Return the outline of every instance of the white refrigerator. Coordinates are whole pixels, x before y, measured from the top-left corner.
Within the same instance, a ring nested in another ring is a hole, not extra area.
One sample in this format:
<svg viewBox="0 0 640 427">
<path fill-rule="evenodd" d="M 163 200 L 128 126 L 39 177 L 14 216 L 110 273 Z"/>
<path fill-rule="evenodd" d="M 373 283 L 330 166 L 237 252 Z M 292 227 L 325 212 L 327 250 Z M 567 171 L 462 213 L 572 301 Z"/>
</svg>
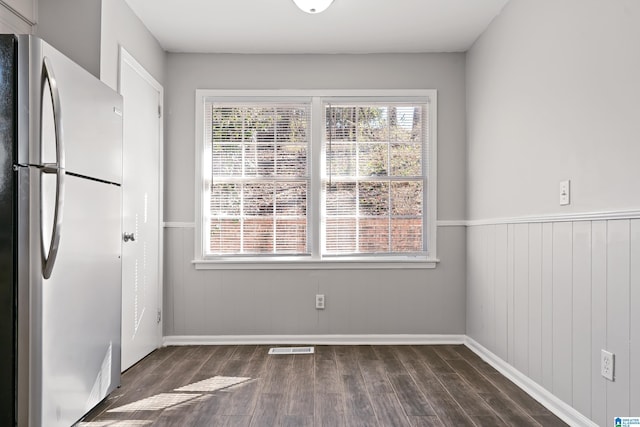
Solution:
<svg viewBox="0 0 640 427">
<path fill-rule="evenodd" d="M 0 425 L 64 427 L 72 425 L 117 387 L 120 381 L 121 265 L 122 97 L 41 39 L 30 36 L 0 35 L 0 210 L 0 337 L 11 342 L 0 350 L 0 386 Z"/>
</svg>

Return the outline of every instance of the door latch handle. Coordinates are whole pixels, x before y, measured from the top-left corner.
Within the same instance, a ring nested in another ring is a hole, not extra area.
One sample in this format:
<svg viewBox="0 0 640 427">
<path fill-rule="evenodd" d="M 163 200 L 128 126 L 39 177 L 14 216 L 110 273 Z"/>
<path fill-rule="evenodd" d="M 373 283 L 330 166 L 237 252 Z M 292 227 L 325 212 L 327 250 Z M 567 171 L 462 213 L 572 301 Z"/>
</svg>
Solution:
<svg viewBox="0 0 640 427">
<path fill-rule="evenodd" d="M 134 233 L 129 233 L 125 232 L 123 235 L 123 238 L 124 242 L 133 241 L 135 241 L 135 237 Z"/>
</svg>

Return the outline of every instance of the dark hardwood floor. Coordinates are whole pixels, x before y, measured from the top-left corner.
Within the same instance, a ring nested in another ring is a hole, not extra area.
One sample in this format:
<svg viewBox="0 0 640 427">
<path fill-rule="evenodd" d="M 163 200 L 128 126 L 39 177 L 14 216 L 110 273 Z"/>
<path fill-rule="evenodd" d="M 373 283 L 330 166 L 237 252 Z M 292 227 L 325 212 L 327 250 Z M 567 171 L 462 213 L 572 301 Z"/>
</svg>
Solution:
<svg viewBox="0 0 640 427">
<path fill-rule="evenodd" d="M 564 423 L 464 346 L 316 346 L 314 355 L 267 355 L 270 346 L 208 346 L 170 347 L 159 349 L 123 374 L 121 387 L 91 412 L 78 426 L 331 426 L 560 426 Z"/>
</svg>

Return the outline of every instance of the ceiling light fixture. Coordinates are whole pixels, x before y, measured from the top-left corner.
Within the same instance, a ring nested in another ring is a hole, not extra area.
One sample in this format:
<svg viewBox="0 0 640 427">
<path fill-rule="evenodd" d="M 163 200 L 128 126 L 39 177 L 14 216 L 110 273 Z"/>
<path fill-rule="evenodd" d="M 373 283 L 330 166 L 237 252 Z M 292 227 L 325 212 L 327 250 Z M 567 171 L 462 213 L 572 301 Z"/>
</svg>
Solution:
<svg viewBox="0 0 640 427">
<path fill-rule="evenodd" d="M 323 12 L 325 10 L 332 4 L 333 0 L 293 0 L 298 7 L 303 11 L 307 13 L 314 14 Z"/>
</svg>

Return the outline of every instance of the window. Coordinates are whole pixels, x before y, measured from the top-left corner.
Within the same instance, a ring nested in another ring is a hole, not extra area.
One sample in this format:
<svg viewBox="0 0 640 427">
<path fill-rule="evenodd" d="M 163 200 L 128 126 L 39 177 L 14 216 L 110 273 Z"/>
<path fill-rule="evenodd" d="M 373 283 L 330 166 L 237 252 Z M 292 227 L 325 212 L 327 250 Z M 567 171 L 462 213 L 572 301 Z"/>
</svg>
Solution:
<svg viewBox="0 0 640 427">
<path fill-rule="evenodd" d="M 307 235 L 307 196 L 309 185 L 308 163 L 310 108 L 308 104 L 262 102 L 244 103 L 207 101 L 205 105 L 204 177 L 204 195 L 203 224 L 206 236 L 204 248 L 204 256 L 220 255 L 297 254 L 308 254 Z"/>
<path fill-rule="evenodd" d="M 199 90 L 196 95 L 197 127 L 197 160 L 196 267 L 201 268 L 233 268 L 238 265 L 257 265 L 261 268 L 306 268 L 339 268 L 374 261 L 376 266 L 434 267 L 436 260 L 435 194 L 436 186 L 435 91 L 269 91 L 217 91 Z"/>
<path fill-rule="evenodd" d="M 389 255 L 410 254 L 418 255 L 425 251 L 422 208 L 425 194 L 424 142 L 425 134 L 423 126 L 427 104 L 417 103 L 387 103 L 383 104 L 361 103 L 338 104 L 324 103 L 326 126 L 324 140 L 325 161 L 327 168 L 323 182 L 323 254 L 329 255 L 348 254 L 385 254 Z"/>
</svg>

